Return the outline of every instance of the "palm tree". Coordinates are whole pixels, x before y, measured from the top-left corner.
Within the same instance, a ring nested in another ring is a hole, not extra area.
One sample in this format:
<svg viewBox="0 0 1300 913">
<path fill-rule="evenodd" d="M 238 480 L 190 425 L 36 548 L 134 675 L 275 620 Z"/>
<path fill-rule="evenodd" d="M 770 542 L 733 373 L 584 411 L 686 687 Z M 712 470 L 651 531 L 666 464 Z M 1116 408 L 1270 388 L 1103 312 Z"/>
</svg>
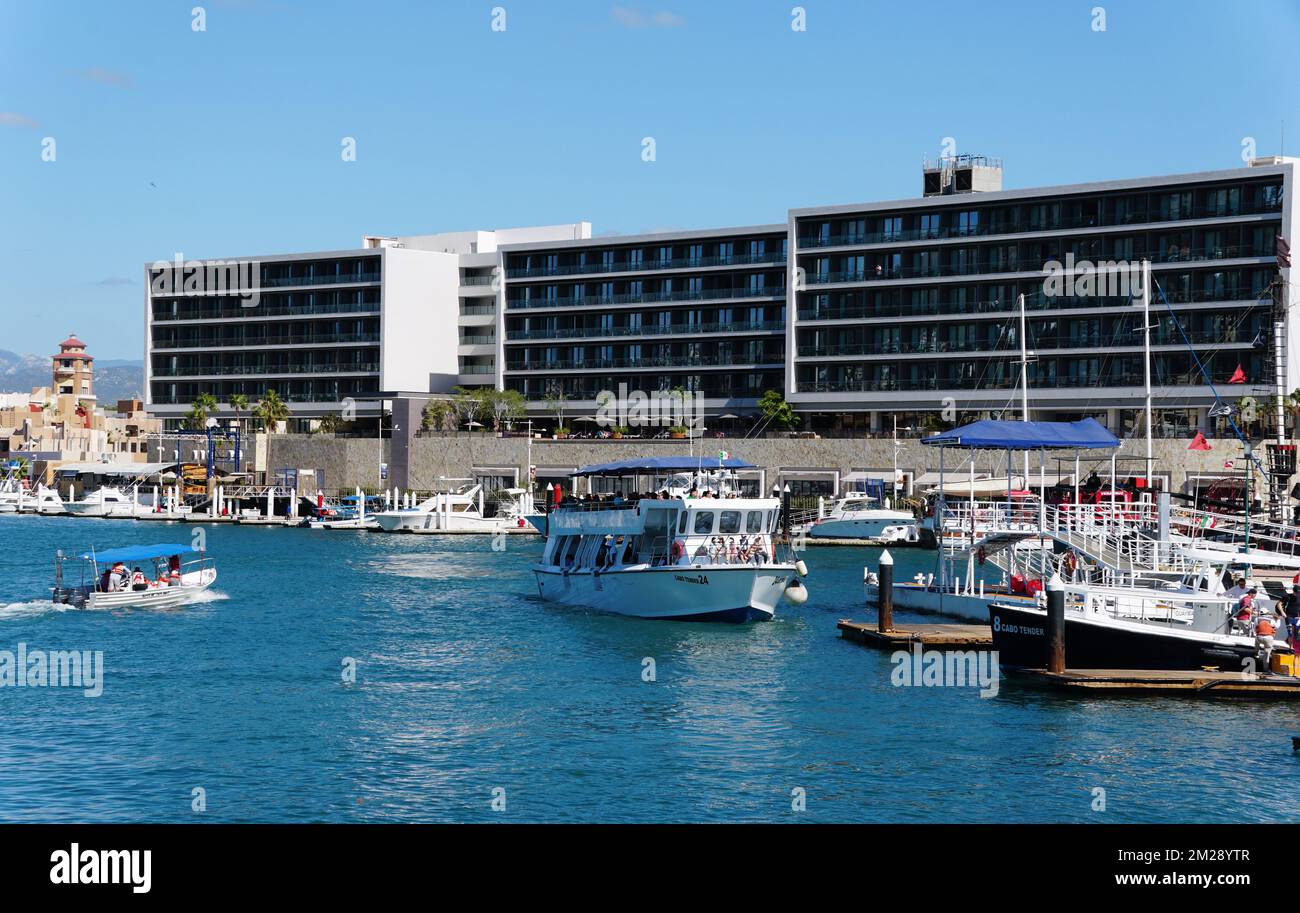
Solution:
<svg viewBox="0 0 1300 913">
<path fill-rule="evenodd" d="M 264 394 L 256 409 L 256 414 L 262 422 L 268 433 L 274 433 L 279 423 L 287 420 L 290 416 L 289 408 L 280 398 L 275 390 L 269 388 Z"/>
<path fill-rule="evenodd" d="M 193 430 L 203 430 L 206 426 L 209 414 L 217 409 L 219 404 L 215 396 L 209 393 L 201 393 L 193 400 L 187 416 L 187 420 Z"/>
<path fill-rule="evenodd" d="M 240 416 L 241 411 L 247 410 L 249 406 L 249 402 L 247 396 L 243 394 L 238 393 L 230 395 L 228 401 L 231 408 L 234 413 L 236 423 L 242 434 L 242 424 Z"/>
</svg>

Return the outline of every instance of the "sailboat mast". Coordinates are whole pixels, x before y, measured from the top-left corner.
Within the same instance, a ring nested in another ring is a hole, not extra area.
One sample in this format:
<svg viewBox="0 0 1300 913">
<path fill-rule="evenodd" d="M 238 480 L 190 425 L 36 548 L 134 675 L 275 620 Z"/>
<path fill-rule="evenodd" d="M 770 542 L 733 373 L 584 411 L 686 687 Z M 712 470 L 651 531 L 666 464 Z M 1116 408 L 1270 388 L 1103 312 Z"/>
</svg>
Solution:
<svg viewBox="0 0 1300 913">
<path fill-rule="evenodd" d="M 1019 314 L 1019 336 L 1020 348 L 1021 378 L 1022 421 L 1030 422 L 1027 380 L 1027 362 L 1026 311 L 1025 297 L 1023 293 L 1018 296 Z M 1024 455 L 1024 474 L 1023 485 L 1028 487 L 1029 469 L 1029 456 L 1027 450 Z M 1010 478 L 1007 485 L 1010 489 Z"/>
<path fill-rule="evenodd" d="M 1151 363 L 1150 330 L 1150 261 L 1143 259 L 1142 264 L 1142 281 L 1144 372 L 1144 399 L 1146 442 L 1146 482 L 1149 490 L 1152 483 L 1153 463 Z"/>
</svg>

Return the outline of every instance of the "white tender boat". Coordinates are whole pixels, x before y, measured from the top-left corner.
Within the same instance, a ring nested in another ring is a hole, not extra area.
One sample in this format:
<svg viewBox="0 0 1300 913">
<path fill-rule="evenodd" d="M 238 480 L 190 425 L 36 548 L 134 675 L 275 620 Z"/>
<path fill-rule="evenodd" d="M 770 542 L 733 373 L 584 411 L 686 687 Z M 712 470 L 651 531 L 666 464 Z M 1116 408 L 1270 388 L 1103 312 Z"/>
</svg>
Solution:
<svg viewBox="0 0 1300 913">
<path fill-rule="evenodd" d="M 500 490 L 496 516 L 485 516 L 485 497 L 482 484 L 471 484 L 461 486 L 453 491 L 439 492 L 411 507 L 383 511 L 375 514 L 380 529 L 389 532 L 422 533 L 461 532 L 493 533 L 503 529 L 521 528 L 526 525 L 522 518 L 533 513 L 532 496 L 525 488 L 508 488 Z"/>
<path fill-rule="evenodd" d="M 652 495 L 607 496 L 602 500 L 566 501 L 548 513 L 548 538 L 541 562 L 533 567 L 540 595 L 545 599 L 638 618 L 736 622 L 771 619 L 783 594 L 796 605 L 807 600 L 807 591 L 800 581 L 800 569 L 781 532 L 781 502 L 773 497 L 741 497 L 736 492 L 734 469 L 752 467 L 738 460 L 722 459 L 717 470 L 702 470 L 698 460 L 670 457 L 609 463 L 578 470 L 576 477 L 668 476 Z"/>
<path fill-rule="evenodd" d="M 126 547 L 65 557 L 62 551 L 57 552 L 55 584 L 52 590 L 52 602 L 88 609 L 146 608 L 170 608 L 189 603 L 216 581 L 216 570 L 211 559 L 189 544 L 160 544 Z M 80 566 L 79 582 L 71 583 L 64 564 L 76 560 Z"/>
</svg>

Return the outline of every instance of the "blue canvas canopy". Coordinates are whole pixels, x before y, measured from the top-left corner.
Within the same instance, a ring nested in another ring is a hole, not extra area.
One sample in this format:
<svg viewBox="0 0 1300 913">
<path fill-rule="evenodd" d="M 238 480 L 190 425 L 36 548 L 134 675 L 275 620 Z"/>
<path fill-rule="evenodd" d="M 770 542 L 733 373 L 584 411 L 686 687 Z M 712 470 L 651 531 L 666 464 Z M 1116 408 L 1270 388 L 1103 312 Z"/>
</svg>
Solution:
<svg viewBox="0 0 1300 913">
<path fill-rule="evenodd" d="M 755 466 L 739 459 L 729 458 L 720 460 L 716 457 L 701 456 L 699 457 L 652 457 L 596 464 L 581 468 L 571 475 L 576 476 L 611 476 L 684 472 L 716 469 L 720 467 L 730 469 L 751 469 Z"/>
<path fill-rule="evenodd" d="M 165 558 L 199 551 L 199 549 L 189 544 L 159 544 L 132 546 L 85 553 L 79 557 L 89 560 L 93 558 L 97 563 L 112 563 L 119 562 L 128 563 L 159 558 Z"/>
<path fill-rule="evenodd" d="M 1087 418 L 1076 422 L 1058 422 L 999 420 L 982 420 L 923 439 L 922 444 L 934 446 L 950 446 L 979 449 L 1023 450 L 1078 449 L 1102 449 L 1120 447 L 1120 441 L 1094 419 Z"/>
</svg>

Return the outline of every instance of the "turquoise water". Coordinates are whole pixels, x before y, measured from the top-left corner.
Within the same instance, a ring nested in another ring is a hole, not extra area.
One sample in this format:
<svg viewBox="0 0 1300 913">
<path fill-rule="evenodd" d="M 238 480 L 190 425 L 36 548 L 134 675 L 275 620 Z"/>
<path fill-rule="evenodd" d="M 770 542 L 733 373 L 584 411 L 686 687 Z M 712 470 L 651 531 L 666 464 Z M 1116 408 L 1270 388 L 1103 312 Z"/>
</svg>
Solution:
<svg viewBox="0 0 1300 913">
<path fill-rule="evenodd" d="M 802 607 L 781 606 L 776 621 L 742 626 L 634 621 L 540 602 L 527 567 L 540 551 L 540 539 L 511 537 L 504 552 L 492 552 L 489 540 L 216 526 L 206 532 L 221 573 L 211 600 L 169 612 L 56 611 L 46 600 L 54 550 L 189 540 L 189 525 L 0 515 L 0 648 L 103 650 L 103 695 L 92 699 L 73 688 L 0 688 L 0 821 L 1024 821 L 1117 822 L 1298 820 L 1293 795 L 1300 768 L 1288 738 L 1300 729 L 1295 706 L 1214 701 L 1065 699 L 1004 683 L 998 696 L 983 700 L 974 688 L 893 687 L 890 657 L 838 639 L 837 619 L 864 617 L 861 570 L 877 550 L 821 547 L 808 553 L 810 601 Z M 897 552 L 900 577 L 933 567 L 933 553 Z M 342 663 L 356 659 L 356 682 L 342 681 Z M 1106 811 L 1092 811 L 1096 787 L 1105 789 Z M 655 682 L 643 681 L 643 659 L 654 659 Z M 194 811 L 195 788 L 202 789 L 207 809 Z"/>
</svg>

